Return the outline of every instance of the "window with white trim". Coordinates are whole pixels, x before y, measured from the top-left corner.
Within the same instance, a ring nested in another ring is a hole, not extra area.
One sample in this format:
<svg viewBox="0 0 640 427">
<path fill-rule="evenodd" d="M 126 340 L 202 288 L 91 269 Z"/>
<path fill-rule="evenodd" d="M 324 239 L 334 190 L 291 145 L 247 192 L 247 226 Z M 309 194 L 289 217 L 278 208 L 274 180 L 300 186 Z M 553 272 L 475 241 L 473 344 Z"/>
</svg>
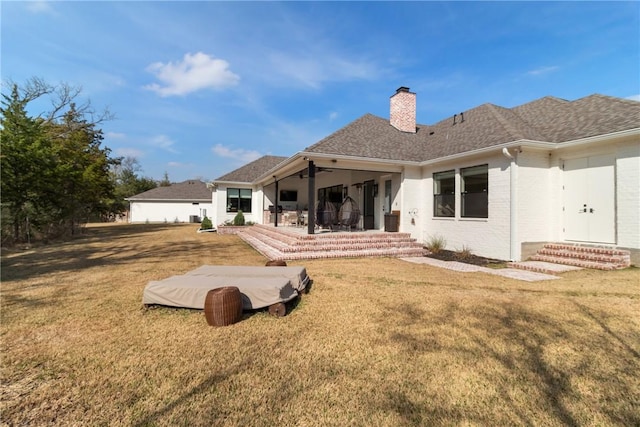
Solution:
<svg viewBox="0 0 640 427">
<path fill-rule="evenodd" d="M 227 188 L 227 212 L 236 212 L 241 211 L 244 213 L 250 213 L 251 209 L 252 189 L 232 188 Z"/>
<path fill-rule="evenodd" d="M 460 169 L 461 187 L 461 217 L 466 218 L 488 218 L 488 165 L 481 165 Z"/>
<path fill-rule="evenodd" d="M 434 211 L 433 213 L 434 217 L 455 217 L 455 170 L 450 170 L 433 174 L 433 182 L 434 186 L 433 190 L 434 202 Z"/>
</svg>

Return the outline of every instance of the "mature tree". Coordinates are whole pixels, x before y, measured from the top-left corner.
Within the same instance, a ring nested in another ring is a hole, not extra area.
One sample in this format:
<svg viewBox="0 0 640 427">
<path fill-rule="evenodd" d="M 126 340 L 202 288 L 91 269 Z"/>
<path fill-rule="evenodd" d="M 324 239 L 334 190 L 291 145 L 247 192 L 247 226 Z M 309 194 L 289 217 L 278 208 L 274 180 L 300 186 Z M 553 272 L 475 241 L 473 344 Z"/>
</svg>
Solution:
<svg viewBox="0 0 640 427">
<path fill-rule="evenodd" d="M 21 98 L 17 86 L 13 86 L 10 96 L 2 94 L 2 108 L 0 108 L 1 179 L 2 209 L 2 237 L 3 243 L 7 238 L 18 239 L 24 236 L 29 238 L 29 218 L 35 219 L 39 207 L 35 204 L 33 195 L 38 192 L 37 188 L 42 184 L 42 176 L 37 173 L 48 160 L 49 145 L 44 135 L 42 121 L 31 118 L 27 115 L 26 108 L 27 101 Z"/>
<path fill-rule="evenodd" d="M 17 84 L 12 84 L 10 95 L 2 94 L 2 105 L 0 109 L 2 178 L 2 243 L 29 240 L 34 233 L 46 238 L 75 232 L 80 224 L 91 215 L 106 212 L 106 201 L 113 198 L 113 183 L 109 175 L 109 169 L 114 160 L 109 157 L 110 149 L 101 147 L 102 133 L 97 124 L 111 116 L 108 112 L 96 115 L 88 102 L 79 106 L 73 101 L 81 92 L 67 85 L 50 86 L 38 79 L 31 79 L 21 91 Z M 27 114 L 27 104 L 43 96 L 52 97 L 52 111 L 33 118 Z"/>
</svg>

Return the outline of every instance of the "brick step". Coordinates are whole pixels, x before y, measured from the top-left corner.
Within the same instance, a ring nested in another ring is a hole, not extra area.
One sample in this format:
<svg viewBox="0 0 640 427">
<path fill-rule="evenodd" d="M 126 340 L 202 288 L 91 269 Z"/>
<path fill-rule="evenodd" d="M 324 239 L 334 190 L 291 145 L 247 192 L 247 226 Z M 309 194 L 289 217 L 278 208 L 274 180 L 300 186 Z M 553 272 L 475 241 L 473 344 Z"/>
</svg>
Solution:
<svg viewBox="0 0 640 427">
<path fill-rule="evenodd" d="M 353 235 L 351 239 L 291 239 L 291 234 L 283 236 L 279 234 L 288 234 L 266 230 L 261 230 L 257 227 L 251 227 L 237 233 L 239 237 L 249 244 L 266 257 L 273 260 L 315 259 L 328 258 L 359 257 L 401 257 L 424 256 L 425 252 L 421 244 L 412 239 L 405 237 L 388 239 L 380 239 L 378 235 L 362 236 Z"/>
<path fill-rule="evenodd" d="M 264 237 L 271 242 L 280 242 L 289 246 L 302 247 L 316 247 L 316 248 L 328 246 L 351 245 L 393 245 L 414 244 L 419 245 L 416 240 L 407 235 L 396 236 L 392 235 L 378 234 L 365 235 L 361 234 L 352 236 L 349 239 L 333 237 L 310 239 L 291 238 L 280 233 L 267 230 L 258 230 L 252 227 L 241 232 L 260 238 Z"/>
<path fill-rule="evenodd" d="M 623 266 L 627 266 L 628 259 L 625 259 L 624 255 L 617 255 L 609 253 L 596 252 L 576 251 L 568 249 L 552 249 L 542 248 L 535 256 L 540 256 L 560 258 L 564 259 L 565 258 L 576 259 L 584 261 L 617 264 Z"/>
<path fill-rule="evenodd" d="M 290 234 L 279 232 L 272 229 L 264 228 L 256 226 L 249 227 L 242 233 L 248 233 L 252 235 L 259 236 L 267 236 L 272 239 L 283 242 L 290 245 L 295 243 L 298 239 L 298 237 Z"/>
<path fill-rule="evenodd" d="M 586 253 L 606 255 L 615 256 L 628 256 L 630 255 L 629 251 L 625 250 L 618 249 L 605 247 L 591 246 L 586 246 L 566 244 L 552 243 L 554 244 L 545 244 L 542 250 L 546 250 L 569 251 L 579 253 Z"/>
<path fill-rule="evenodd" d="M 296 241 L 292 246 L 285 243 L 266 234 L 245 232 L 241 235 L 248 235 L 282 252 L 290 253 L 297 252 L 341 251 L 347 251 L 390 248 L 401 248 L 422 249 L 422 245 L 414 240 L 404 241 L 399 241 L 393 240 L 389 241 L 375 240 L 371 241 L 365 239 L 361 240 L 347 241 L 330 240 L 322 241 L 310 241 L 304 242 Z"/>
<path fill-rule="evenodd" d="M 533 255 L 530 259 L 534 261 L 539 261 L 585 268 L 603 270 L 613 270 L 622 268 L 626 267 L 618 263 L 613 263 L 600 261 L 586 260 L 573 257 L 566 257 L 542 255 Z"/>
<path fill-rule="evenodd" d="M 552 275 L 569 271 L 573 271 L 582 269 L 581 267 L 573 266 L 569 266 L 565 264 L 552 263 L 540 261 L 531 261 L 517 262 L 513 262 L 507 263 L 507 267 L 510 268 Z"/>
<path fill-rule="evenodd" d="M 348 245 L 377 244 L 413 244 L 417 242 L 416 240 L 409 237 L 405 238 L 370 238 L 365 236 L 351 239 L 327 239 L 305 240 L 297 240 L 293 245 L 300 246 L 313 246 L 338 245 Z"/>
<path fill-rule="evenodd" d="M 288 230 L 287 227 L 280 227 L 276 228 L 269 226 L 256 224 L 248 229 L 257 232 L 264 232 L 270 235 L 277 235 L 302 241 L 317 241 L 326 239 L 335 240 L 356 240 L 364 238 L 378 240 L 386 240 L 390 239 L 397 240 L 402 240 L 411 239 L 410 233 L 400 233 L 396 232 L 392 233 L 382 232 L 377 233 L 356 231 L 348 232 L 344 232 L 318 231 L 314 234 L 300 234 L 300 232 Z"/>
<path fill-rule="evenodd" d="M 343 251 L 327 251 L 287 253 L 283 255 L 283 260 L 313 259 L 336 258 L 348 258 L 371 257 L 392 257 L 396 258 L 411 257 L 420 257 L 425 256 L 425 251 L 421 248 L 398 248 L 394 249 L 388 248 L 387 249 L 382 248 L 378 249 L 357 250 Z"/>
<path fill-rule="evenodd" d="M 283 252 L 307 252 L 330 251 L 353 251 L 373 249 L 396 248 L 413 248 L 422 249 L 422 245 L 417 243 L 387 242 L 364 242 L 362 243 L 348 243 L 328 244 L 298 245 L 290 246 L 283 250 Z"/>
<path fill-rule="evenodd" d="M 249 231 L 243 232 L 237 234 L 246 241 L 257 241 L 261 242 L 266 245 L 270 246 L 279 251 L 284 251 L 292 246 L 281 240 L 274 238 L 269 235 L 261 233 L 254 233 Z"/>
</svg>

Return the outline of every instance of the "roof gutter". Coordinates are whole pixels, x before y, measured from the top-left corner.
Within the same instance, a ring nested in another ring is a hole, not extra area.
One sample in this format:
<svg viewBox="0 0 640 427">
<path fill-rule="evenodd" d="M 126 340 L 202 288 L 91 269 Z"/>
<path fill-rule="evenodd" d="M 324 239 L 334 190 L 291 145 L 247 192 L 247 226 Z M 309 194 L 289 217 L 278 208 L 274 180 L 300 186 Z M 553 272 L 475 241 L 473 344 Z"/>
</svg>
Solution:
<svg viewBox="0 0 640 427">
<path fill-rule="evenodd" d="M 640 136 L 640 127 L 628 130 L 590 137 L 558 143 L 522 139 L 479 149 L 478 150 L 468 151 L 434 159 L 424 161 L 419 163 L 420 167 L 463 158 L 475 155 L 479 155 L 511 148 L 526 147 L 549 150 L 551 151 L 582 146 L 600 142 L 614 138 L 620 138 L 637 135 Z"/>
<path fill-rule="evenodd" d="M 274 173 L 301 161 L 305 163 L 310 160 L 316 161 L 319 160 L 340 160 L 356 162 L 371 163 L 375 160 L 375 163 L 392 166 L 403 166 L 412 165 L 419 166 L 420 162 L 398 160 L 376 159 L 366 157 L 350 156 L 302 151 L 295 154 L 291 157 L 263 174 L 252 183 L 255 184 L 265 181 L 272 180 Z"/>
<path fill-rule="evenodd" d="M 124 200 L 132 202 L 146 201 L 151 202 L 202 202 L 204 203 L 211 202 L 211 199 L 168 199 L 148 198 L 125 198 Z"/>
</svg>

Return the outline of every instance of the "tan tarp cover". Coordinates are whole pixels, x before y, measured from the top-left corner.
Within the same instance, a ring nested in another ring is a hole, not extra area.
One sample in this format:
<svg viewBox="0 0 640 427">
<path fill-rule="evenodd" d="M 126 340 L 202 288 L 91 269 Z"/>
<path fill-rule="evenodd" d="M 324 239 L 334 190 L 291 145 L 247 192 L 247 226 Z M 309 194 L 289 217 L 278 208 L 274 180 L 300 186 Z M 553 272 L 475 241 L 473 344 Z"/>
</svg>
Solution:
<svg viewBox="0 0 640 427">
<path fill-rule="evenodd" d="M 175 276 L 159 281 L 152 281 L 148 283 L 143 292 L 143 304 L 148 305 L 154 304 L 188 308 L 203 309 L 206 296 L 209 290 L 226 286 L 237 286 L 242 294 L 243 309 L 248 310 L 266 307 L 279 302 L 286 302 L 296 297 L 306 286 L 309 280 L 304 267 L 270 267 L 238 266 L 203 266 L 183 275 Z"/>
</svg>

